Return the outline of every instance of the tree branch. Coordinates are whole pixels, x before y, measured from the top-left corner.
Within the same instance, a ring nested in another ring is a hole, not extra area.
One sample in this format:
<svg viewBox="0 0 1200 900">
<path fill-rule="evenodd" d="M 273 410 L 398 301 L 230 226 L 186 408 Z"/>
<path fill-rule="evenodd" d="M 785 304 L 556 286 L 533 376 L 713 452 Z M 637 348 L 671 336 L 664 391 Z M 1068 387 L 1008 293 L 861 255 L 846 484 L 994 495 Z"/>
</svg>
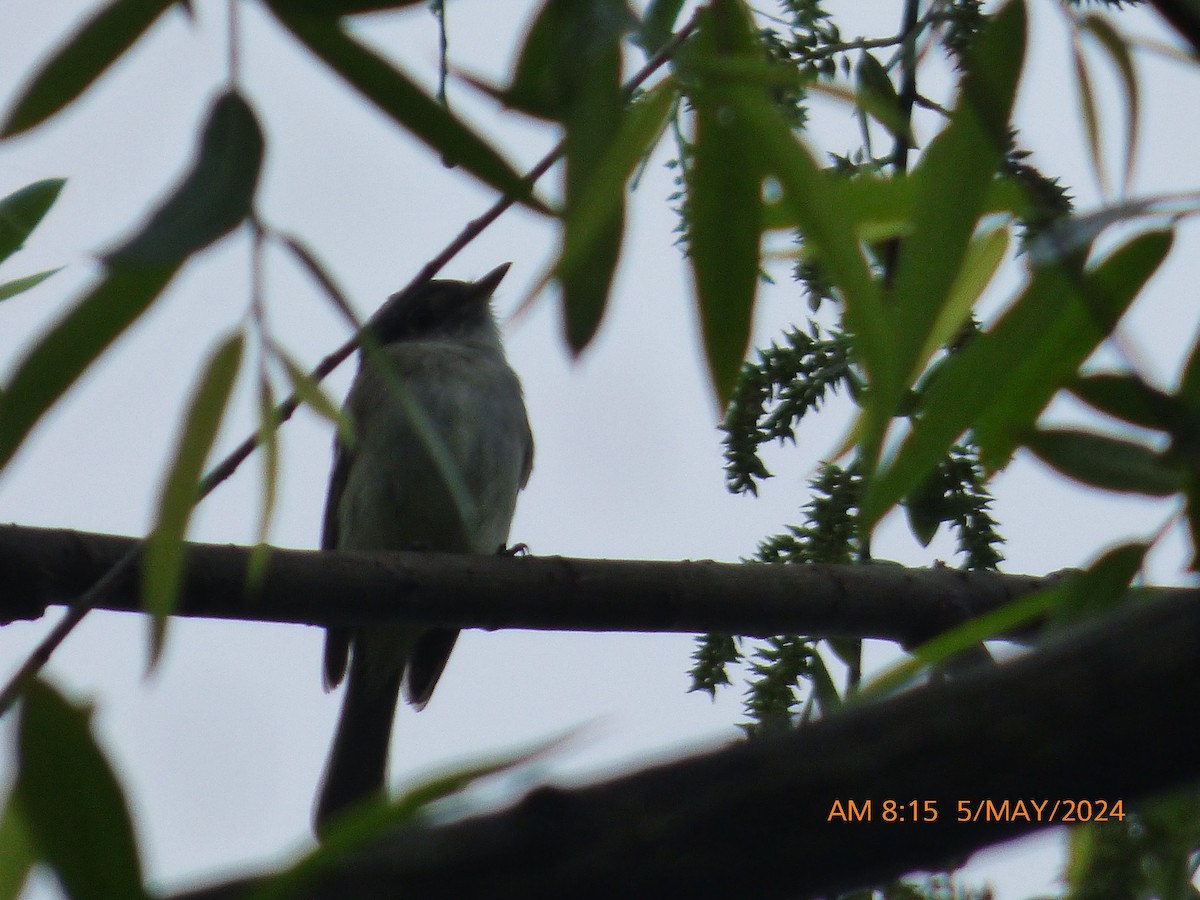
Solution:
<svg viewBox="0 0 1200 900">
<path fill-rule="evenodd" d="M 178 615 L 320 625 L 390 621 L 471 628 L 698 633 L 713 632 L 763 636 L 790 632 L 823 637 L 879 638 L 913 646 L 963 622 L 1046 586 L 1055 579 L 943 568 L 911 569 L 891 564 L 776 566 L 693 561 L 675 562 L 488 556 L 404 552 L 375 554 L 274 549 L 257 590 L 247 594 L 247 568 L 251 547 L 189 543 L 186 575 Z M 0 621 L 41 617 L 48 605 L 69 603 L 137 544 L 134 538 L 10 525 L 0 527 Z M 140 611 L 139 570 L 133 565 L 101 604 L 107 610 Z M 1025 640 L 1032 628 L 1008 637 Z"/>
<path fill-rule="evenodd" d="M 931 869 L 996 842 L 1066 821 L 1128 815 L 1131 801 L 1196 780 L 1200 773 L 1200 718 L 1179 707 L 1180 699 L 1200 694 L 1200 603 L 1190 594 L 1138 605 L 1016 661 L 912 691 L 884 702 L 866 703 L 781 737 L 753 740 L 574 791 L 542 787 L 512 809 L 435 828 L 406 828 L 366 851 L 339 858 L 320 880 L 296 894 L 307 898 L 433 896 L 461 898 L 727 896 L 798 898 L 877 883 L 915 869 Z M 243 895 L 258 882 L 252 878 L 178 896 L 175 900 L 209 900 Z M 866 822 L 831 819 L 835 804 L 852 800 L 871 813 Z M 894 800 L 900 820 L 888 820 L 884 800 Z M 913 822 L 914 811 L 927 817 L 932 807 L 937 820 Z M 958 821 L 979 811 L 978 821 Z"/>
</svg>

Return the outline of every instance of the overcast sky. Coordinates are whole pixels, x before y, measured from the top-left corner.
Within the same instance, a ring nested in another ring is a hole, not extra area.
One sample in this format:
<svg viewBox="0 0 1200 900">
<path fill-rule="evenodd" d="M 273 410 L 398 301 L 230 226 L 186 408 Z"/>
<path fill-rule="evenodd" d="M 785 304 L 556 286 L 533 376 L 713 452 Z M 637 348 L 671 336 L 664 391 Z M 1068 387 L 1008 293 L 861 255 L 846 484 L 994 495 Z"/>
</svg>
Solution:
<svg viewBox="0 0 1200 900">
<path fill-rule="evenodd" d="M 632 203 L 624 258 L 600 336 L 578 361 L 562 346 L 556 298 L 546 295 L 505 331 L 509 357 L 523 380 L 538 448 L 533 476 L 520 500 L 511 535 L 539 554 L 624 558 L 736 560 L 797 516 L 814 463 L 837 447 L 845 419 L 836 408 L 801 430 L 799 447 L 769 454 L 776 476 L 754 500 L 724 491 L 716 408 L 700 362 L 688 275 L 674 242 L 668 146 L 652 160 Z M 61 649 L 48 668 L 54 682 L 97 704 L 96 725 L 130 798 L 147 871 L 155 886 L 169 887 L 281 863 L 310 845 L 309 816 L 341 696 L 322 693 L 318 629 L 201 621 L 175 622 L 159 671 L 145 679 L 147 631 L 137 616 L 95 613 Z M 591 777 L 735 738 L 741 697 L 686 694 L 689 636 L 465 633 L 430 706 L 419 716 L 402 709 L 393 742 L 392 781 L 397 786 L 440 768 L 587 725 L 577 740 L 526 777 Z M 309 241 L 365 315 L 492 202 L 491 193 L 427 153 L 321 69 L 252 4 L 243 4 L 242 86 L 265 128 L 269 145 L 258 207 L 267 221 Z M 198 0 L 195 26 L 174 10 L 67 114 L 27 136 L 0 145 L 0 196 L 47 176 L 70 179 L 59 201 L 23 252 L 5 264 L 0 280 L 63 264 L 68 268 L 35 290 L 0 305 L 0 373 L 95 276 L 94 254 L 125 234 L 185 168 L 208 105 L 226 81 L 224 3 Z M 156 306 L 50 415 L 0 478 L 0 521 L 128 534 L 145 532 L 184 401 L 202 357 L 248 310 L 248 241 L 242 232 L 197 258 Z M 1006 571 L 1038 573 L 1086 563 L 1111 542 L 1152 533 L 1172 513 L 1171 505 L 1106 497 L 1072 488 L 1021 456 L 998 481 L 996 513 L 1008 538 Z M 1035 41 L 1016 119 L 1042 171 L 1062 175 L 1084 210 L 1101 202 L 1083 149 L 1062 16 L 1052 0 L 1030 0 Z M 1198 80 L 1180 65 L 1147 58 L 1142 61 L 1145 113 L 1134 195 L 1194 189 Z M 1176 251 L 1125 324 L 1126 343 L 1151 377 L 1169 386 L 1197 332 L 1195 225 L 1184 224 Z M 273 544 L 316 547 L 329 464 L 330 428 L 305 411 L 284 427 L 282 481 Z M 446 277 L 475 278 L 507 259 L 515 263 L 497 298 L 502 314 L 515 308 L 552 258 L 558 238 L 552 225 L 522 211 L 509 212 L 445 270 Z M 291 262 L 274 252 L 266 272 L 270 325 L 295 356 L 313 364 L 348 336 L 339 318 Z M 502 83 L 536 4 L 460 0 L 449 5 L 452 62 Z M 0 103 L 6 107 L 26 74 L 93 4 L 69 0 L 0 5 Z M 1006 899 L 1053 889 L 1060 843 L 1052 836 L 980 855 L 973 869 Z M 244 543 L 254 539 L 260 470 L 255 458 L 200 507 L 191 534 L 197 540 Z M 429 85 L 437 68 L 433 17 L 417 9 L 361 20 L 360 33 Z M 455 107 L 524 169 L 554 144 L 554 131 L 501 111 L 458 82 L 450 89 Z M 764 288 L 754 331 L 762 344 L 808 312 L 782 266 L 776 286 Z M 830 3 L 847 35 L 895 33 L 899 3 Z M 923 565 L 953 552 L 944 540 L 921 551 L 895 516 L 882 527 L 878 555 Z M 0 676 L 8 676 L 48 627 L 40 621 L 0 628 Z M 814 133 L 829 151 L 853 148 L 857 129 L 843 108 L 821 106 Z M 1184 540 L 1175 532 L 1153 556 L 1150 575 L 1161 582 L 1181 579 Z M 1125 147 L 1116 85 L 1100 62 L 1115 168 Z M 254 428 L 251 396 L 244 388 L 219 446 L 230 448 Z M 1122 26 L 1167 38 L 1149 14 L 1120 15 Z M 11 758 L 12 717 L 0 726 L 0 773 Z M 340 398 L 353 372 L 346 365 L 328 383 Z M 30 896 L 55 896 L 44 882 Z M 1056 416 L 1078 415 L 1060 402 Z"/>
</svg>

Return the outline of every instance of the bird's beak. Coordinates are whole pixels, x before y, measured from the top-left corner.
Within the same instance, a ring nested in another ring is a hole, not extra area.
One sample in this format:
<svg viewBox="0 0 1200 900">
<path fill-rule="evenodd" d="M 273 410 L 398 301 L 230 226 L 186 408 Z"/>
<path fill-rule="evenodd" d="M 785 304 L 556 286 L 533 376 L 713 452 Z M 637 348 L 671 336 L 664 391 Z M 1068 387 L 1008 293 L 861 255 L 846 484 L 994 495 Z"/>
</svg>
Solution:
<svg viewBox="0 0 1200 900">
<path fill-rule="evenodd" d="M 475 282 L 474 286 L 479 295 L 485 297 L 491 297 L 511 266 L 511 262 L 507 262 L 498 266 L 482 278 Z"/>
</svg>

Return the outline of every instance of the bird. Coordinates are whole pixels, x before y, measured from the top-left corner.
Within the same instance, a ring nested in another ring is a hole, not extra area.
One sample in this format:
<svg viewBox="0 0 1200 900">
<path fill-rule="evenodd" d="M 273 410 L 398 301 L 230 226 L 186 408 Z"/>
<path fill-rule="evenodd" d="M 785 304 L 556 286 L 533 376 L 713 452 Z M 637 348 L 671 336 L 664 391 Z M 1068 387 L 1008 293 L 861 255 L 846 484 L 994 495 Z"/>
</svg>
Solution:
<svg viewBox="0 0 1200 900">
<path fill-rule="evenodd" d="M 392 296 L 365 326 L 357 374 L 343 406 L 353 427 L 353 441 L 336 436 L 320 546 L 326 550 L 422 550 L 494 555 L 505 548 L 518 494 L 528 483 L 535 447 L 520 382 L 506 358 L 491 298 L 510 266 L 505 263 L 475 282 L 436 279 Z M 326 629 L 323 679 L 327 691 L 348 682 L 315 811 L 315 829 L 321 835 L 340 814 L 364 801 L 384 796 L 391 733 L 401 688 L 408 703 L 420 711 L 428 703 L 456 642 L 457 629 L 379 623 Z"/>
</svg>

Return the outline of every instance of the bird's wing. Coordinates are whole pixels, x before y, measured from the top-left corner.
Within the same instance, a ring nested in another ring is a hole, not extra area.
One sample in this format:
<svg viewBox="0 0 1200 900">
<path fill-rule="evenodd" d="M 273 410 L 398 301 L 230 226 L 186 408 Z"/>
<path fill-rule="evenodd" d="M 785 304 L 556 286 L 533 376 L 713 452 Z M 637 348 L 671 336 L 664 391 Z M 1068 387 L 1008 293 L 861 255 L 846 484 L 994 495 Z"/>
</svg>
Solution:
<svg viewBox="0 0 1200 900">
<path fill-rule="evenodd" d="M 345 488 L 351 464 L 353 453 L 339 438 L 335 438 L 334 447 L 334 461 L 327 495 L 322 532 L 321 546 L 322 550 L 337 549 L 339 540 L 339 508 L 342 494 Z"/>
<path fill-rule="evenodd" d="M 528 482 L 532 469 L 534 454 L 534 441 L 527 417 L 524 422 L 526 435 L 525 454 L 522 463 L 522 467 L 519 485 L 521 489 L 525 488 Z"/>
<path fill-rule="evenodd" d="M 339 541 L 339 515 L 338 510 L 347 479 L 353 453 L 340 439 L 335 439 L 333 468 L 327 498 L 323 522 L 321 546 L 323 550 L 337 549 Z M 347 627 L 331 627 L 326 630 L 323 677 L 325 690 L 331 690 L 340 683 L 346 672 L 350 647 L 351 633 Z"/>
</svg>

